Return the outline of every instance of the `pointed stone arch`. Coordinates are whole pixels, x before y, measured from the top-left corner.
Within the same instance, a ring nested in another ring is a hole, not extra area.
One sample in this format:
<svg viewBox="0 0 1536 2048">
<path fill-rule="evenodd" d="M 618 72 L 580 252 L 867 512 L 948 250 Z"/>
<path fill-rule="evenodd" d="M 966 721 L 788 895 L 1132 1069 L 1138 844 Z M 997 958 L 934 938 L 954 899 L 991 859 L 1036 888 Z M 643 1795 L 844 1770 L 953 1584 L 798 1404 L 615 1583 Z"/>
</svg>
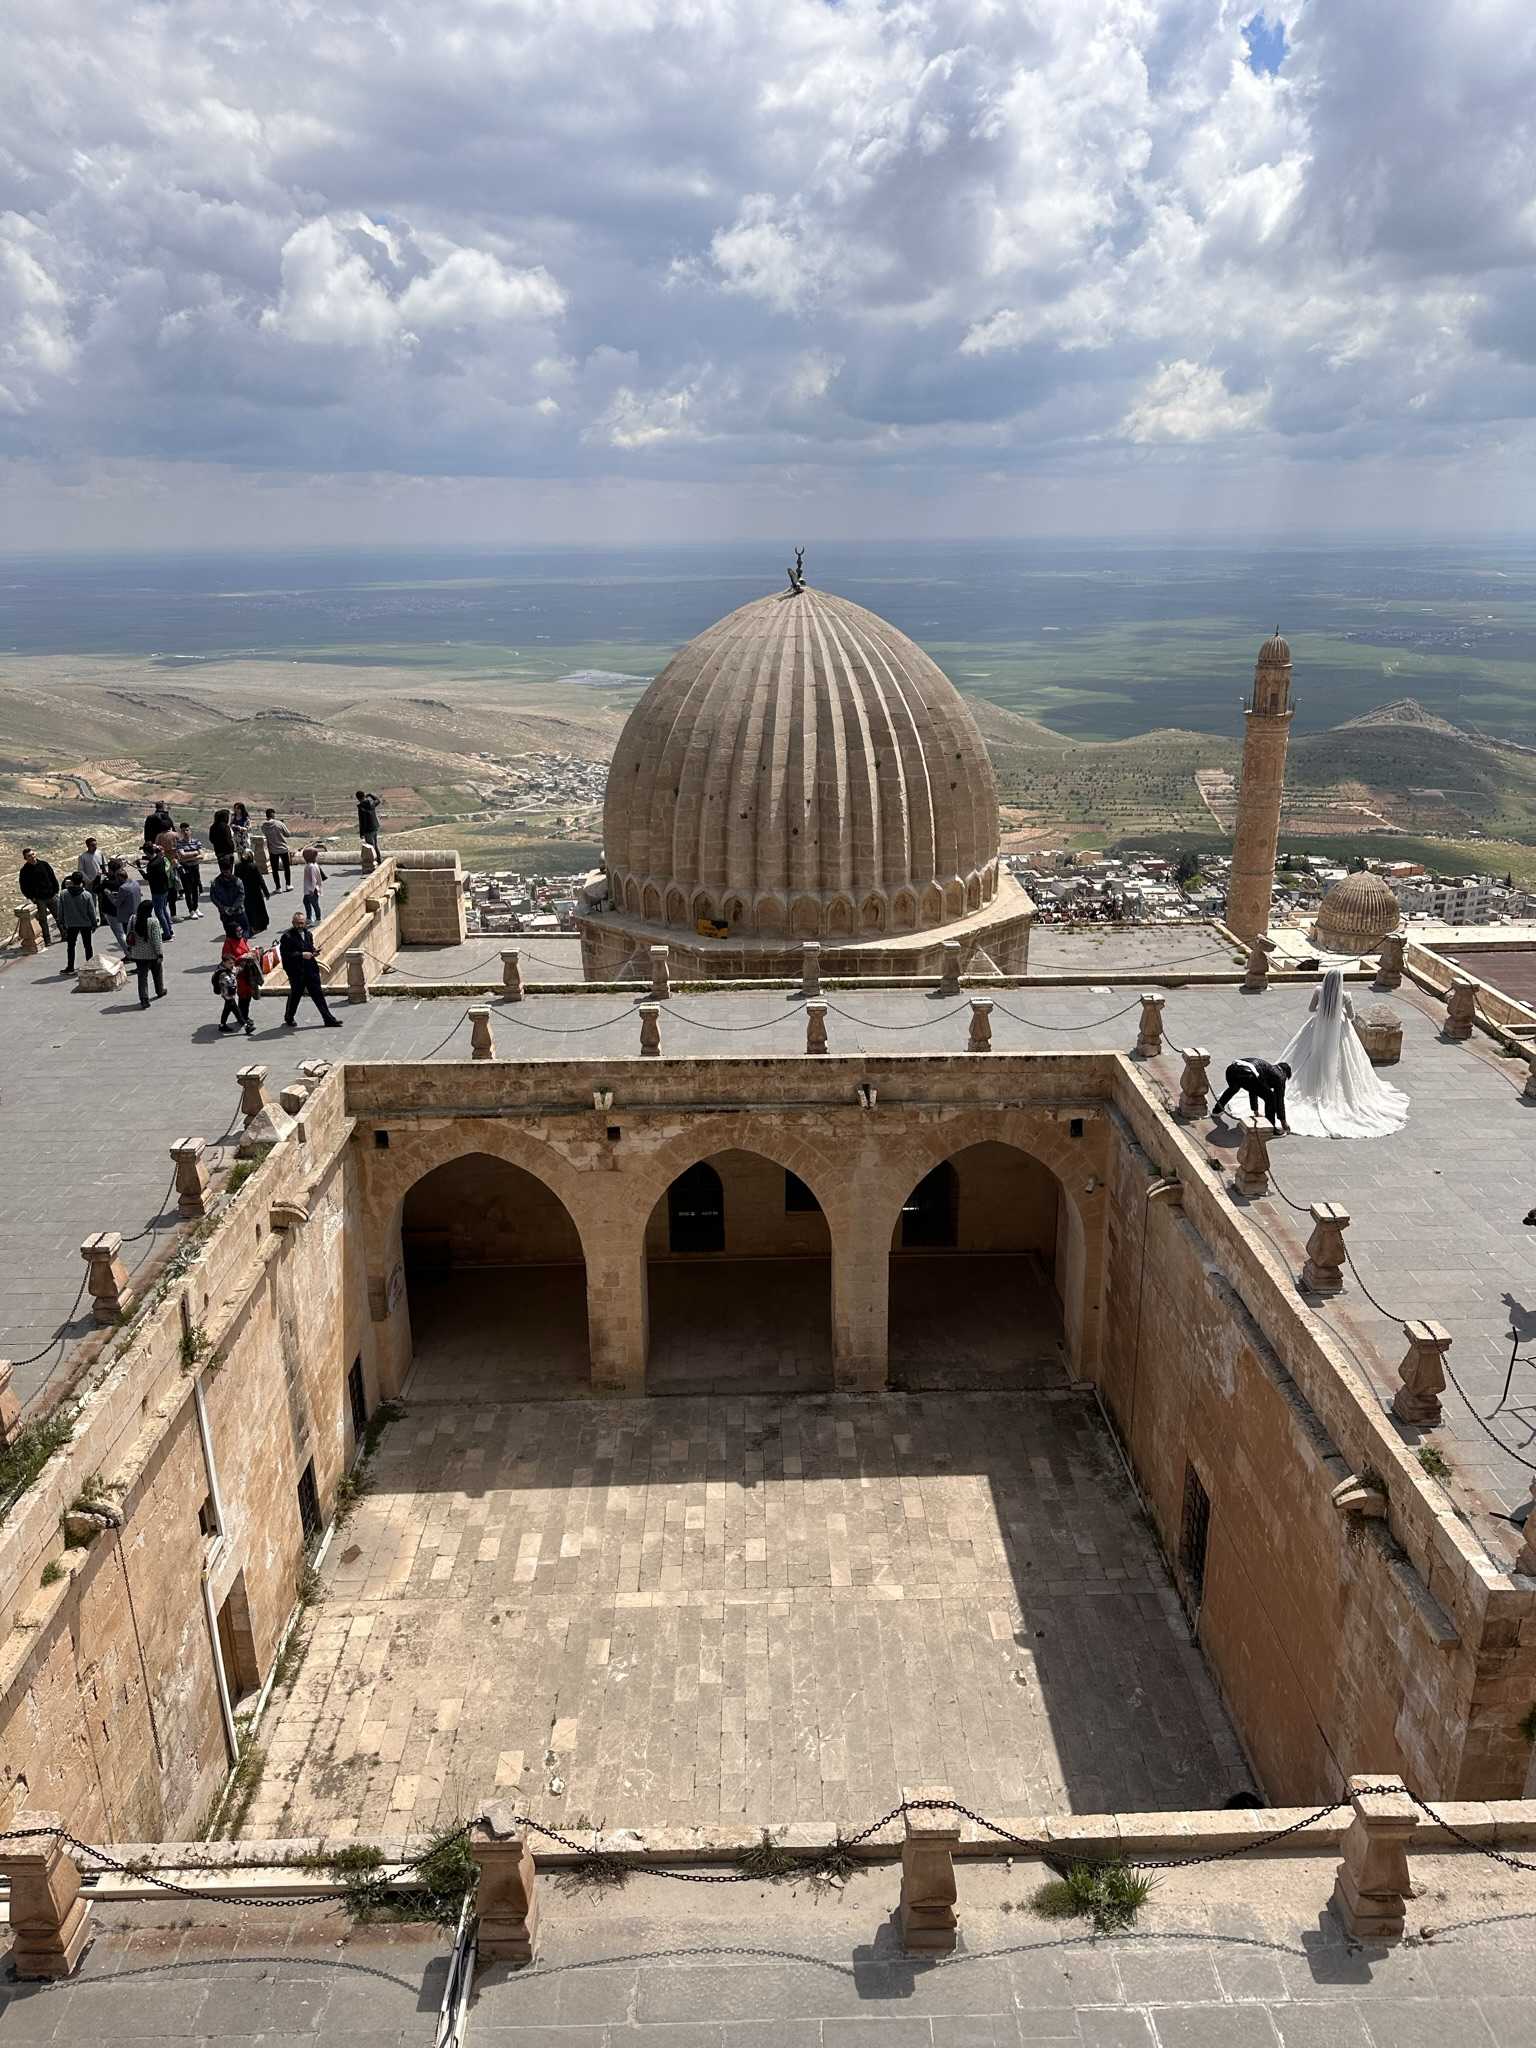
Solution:
<svg viewBox="0 0 1536 2048">
<path fill-rule="evenodd" d="M 892 910 L 892 927 L 897 930 L 911 930 L 916 927 L 917 915 L 917 907 L 916 898 L 910 890 L 903 890 L 898 892 L 893 901 Z"/>
<path fill-rule="evenodd" d="M 665 922 L 670 926 L 679 927 L 687 923 L 687 902 L 682 890 L 674 886 L 667 893 L 665 909 Z"/>
<path fill-rule="evenodd" d="M 814 939 L 821 931 L 821 908 L 816 899 L 809 896 L 799 896 L 794 901 L 790 913 L 791 931 L 797 935 Z"/>
<path fill-rule="evenodd" d="M 839 896 L 832 899 L 826 909 L 826 932 L 832 936 L 851 936 L 854 928 L 853 906 L 848 898 Z"/>
<path fill-rule="evenodd" d="M 862 929 L 870 931 L 884 931 L 886 922 L 886 904 L 884 898 L 877 894 L 872 894 L 865 899 L 860 912 L 860 924 Z"/>
<path fill-rule="evenodd" d="M 642 894 L 641 915 L 646 922 L 659 923 L 661 914 L 661 900 L 659 890 L 653 885 L 647 885 Z"/>
</svg>

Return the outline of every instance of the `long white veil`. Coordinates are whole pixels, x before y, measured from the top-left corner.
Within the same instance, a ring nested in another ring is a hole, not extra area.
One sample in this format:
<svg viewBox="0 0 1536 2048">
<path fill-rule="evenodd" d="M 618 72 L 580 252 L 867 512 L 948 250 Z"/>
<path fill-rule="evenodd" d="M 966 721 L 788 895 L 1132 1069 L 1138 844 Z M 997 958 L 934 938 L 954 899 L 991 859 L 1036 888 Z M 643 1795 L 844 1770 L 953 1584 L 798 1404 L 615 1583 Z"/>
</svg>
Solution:
<svg viewBox="0 0 1536 2048">
<path fill-rule="evenodd" d="M 1346 1138 L 1382 1136 L 1403 1126 L 1409 1110 L 1408 1096 L 1378 1077 L 1348 1015 L 1341 972 L 1332 968 L 1326 974 L 1311 1015 L 1279 1057 L 1292 1068 L 1286 1096 L 1287 1116 L 1293 1131 L 1300 1135 Z"/>
</svg>

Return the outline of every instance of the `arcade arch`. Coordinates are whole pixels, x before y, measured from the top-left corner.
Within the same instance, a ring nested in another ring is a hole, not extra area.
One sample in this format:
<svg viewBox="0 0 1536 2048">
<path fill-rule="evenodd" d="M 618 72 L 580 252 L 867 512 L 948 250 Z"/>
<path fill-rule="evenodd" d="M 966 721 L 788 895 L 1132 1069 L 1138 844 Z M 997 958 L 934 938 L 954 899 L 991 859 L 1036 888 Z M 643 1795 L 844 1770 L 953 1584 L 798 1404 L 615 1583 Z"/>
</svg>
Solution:
<svg viewBox="0 0 1536 2048">
<path fill-rule="evenodd" d="M 832 1384 L 831 1293 L 831 1239 L 818 1197 L 805 1181 L 780 1162 L 756 1151 L 730 1148 L 695 1161 L 678 1172 L 652 1208 L 644 1239 L 649 1333 L 646 1384 L 648 1392 L 799 1392 L 824 1390 Z"/>
<path fill-rule="evenodd" d="M 415 1360 L 409 1387 L 411 1398 L 538 1398 L 588 1390 L 590 1379 L 585 1258 L 577 1227 L 561 1198 L 531 1171 L 489 1153 L 469 1151 L 426 1172 L 406 1191 L 401 1214 L 401 1246 Z"/>
<path fill-rule="evenodd" d="M 968 1145 L 934 1162 L 911 1186 L 895 1218 L 890 1240 L 888 1315 L 888 1384 L 912 1390 L 1057 1386 L 1072 1374 L 1082 1324 L 1083 1238 L 1081 1219 L 1059 1178 L 1040 1158 L 1012 1143 L 988 1141 Z"/>
</svg>

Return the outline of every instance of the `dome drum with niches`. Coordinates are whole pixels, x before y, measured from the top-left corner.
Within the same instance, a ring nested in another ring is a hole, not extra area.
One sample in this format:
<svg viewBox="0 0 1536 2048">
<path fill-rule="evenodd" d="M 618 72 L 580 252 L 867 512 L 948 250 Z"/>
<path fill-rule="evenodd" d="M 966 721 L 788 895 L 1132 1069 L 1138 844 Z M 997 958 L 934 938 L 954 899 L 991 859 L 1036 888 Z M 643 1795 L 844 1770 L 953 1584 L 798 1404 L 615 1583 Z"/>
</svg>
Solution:
<svg viewBox="0 0 1536 2048">
<path fill-rule="evenodd" d="M 700 972 L 711 973 L 722 943 L 740 955 L 744 974 L 793 972 L 791 956 L 808 939 L 839 949 L 935 947 L 952 935 L 997 965 L 984 913 L 1006 896 L 1009 926 L 1002 947 L 1014 961 L 1026 950 L 1030 901 L 999 865 L 997 788 L 983 740 L 962 698 L 936 664 L 897 628 L 847 599 L 810 587 L 796 570 L 786 590 L 743 606 L 684 646 L 651 685 L 625 725 L 610 771 L 604 821 L 608 908 L 583 924 L 584 958 L 612 973 L 617 953 L 660 942 L 700 956 Z M 861 971 L 928 972 L 916 962 Z"/>
<path fill-rule="evenodd" d="M 1383 878 L 1365 869 L 1346 876 L 1327 891 L 1320 906 L 1312 934 L 1313 942 L 1321 949 L 1333 955 L 1347 956 L 1374 953 L 1386 937 L 1396 931 L 1401 921 L 1401 909 L 1397 897 Z"/>
</svg>

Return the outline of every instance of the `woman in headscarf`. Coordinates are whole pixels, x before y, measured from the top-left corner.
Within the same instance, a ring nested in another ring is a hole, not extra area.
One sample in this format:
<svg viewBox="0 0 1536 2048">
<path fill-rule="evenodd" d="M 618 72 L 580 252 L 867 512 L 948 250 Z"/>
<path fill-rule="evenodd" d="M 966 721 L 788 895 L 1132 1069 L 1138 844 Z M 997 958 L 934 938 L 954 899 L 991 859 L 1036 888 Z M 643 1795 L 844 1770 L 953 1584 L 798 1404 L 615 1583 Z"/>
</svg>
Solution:
<svg viewBox="0 0 1536 2048">
<path fill-rule="evenodd" d="M 1291 1069 L 1285 1100 L 1290 1128 L 1296 1135 L 1345 1138 L 1383 1136 L 1403 1126 L 1410 1106 L 1406 1094 L 1379 1078 L 1355 1030 L 1351 1005 L 1339 969 L 1330 969 L 1312 1003 L 1312 1014 L 1285 1049 L 1280 1060 Z"/>
</svg>

